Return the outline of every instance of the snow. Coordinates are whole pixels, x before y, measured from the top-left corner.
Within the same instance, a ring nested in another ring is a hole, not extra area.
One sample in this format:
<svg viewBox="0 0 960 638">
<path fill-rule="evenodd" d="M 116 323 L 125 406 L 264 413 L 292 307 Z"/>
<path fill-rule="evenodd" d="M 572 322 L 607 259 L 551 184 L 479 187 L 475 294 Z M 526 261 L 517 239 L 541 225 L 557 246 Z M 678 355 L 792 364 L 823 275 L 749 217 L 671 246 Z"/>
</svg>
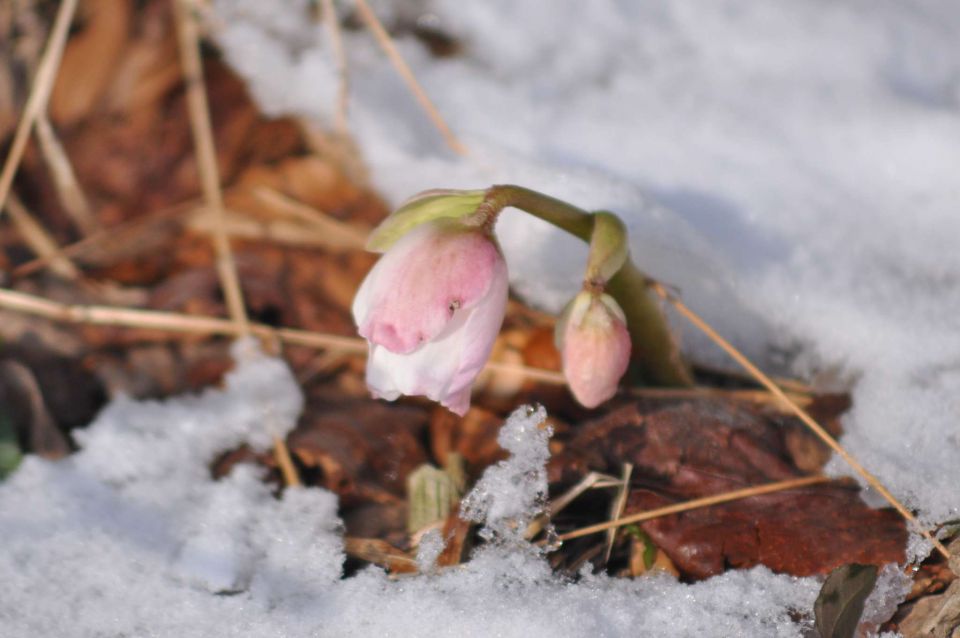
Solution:
<svg viewBox="0 0 960 638">
<path fill-rule="evenodd" d="M 462 501 L 462 517 L 466 520 L 485 523 L 480 533 L 483 538 L 504 542 L 521 543 L 529 523 L 546 509 L 547 487 L 546 464 L 550 456 L 548 444 L 553 429 L 545 425 L 546 410 L 540 406 L 536 408 L 521 407 L 514 412 L 501 429 L 497 439 L 500 447 L 511 453 L 510 457 L 488 468 Z"/>
<path fill-rule="evenodd" d="M 852 387 L 854 407 L 844 420 L 843 444 L 928 523 L 960 516 L 953 469 L 960 466 L 960 253 L 955 246 L 960 233 L 960 57 L 955 55 L 960 9 L 952 0 L 799 2 L 742 0 L 674 0 L 669 3 L 561 0 L 546 2 L 413 0 L 376 5 L 430 20 L 463 40 L 464 56 L 434 60 L 416 40 L 400 37 L 398 46 L 471 154 L 460 159 L 449 152 L 365 31 L 346 33 L 352 76 L 351 124 L 377 186 L 394 204 L 427 187 L 474 188 L 517 182 L 591 209 L 615 210 L 629 224 L 633 257 L 644 270 L 680 288 L 686 301 L 769 371 L 801 374 L 822 387 Z M 663 576 L 629 581 L 585 574 L 576 583 L 551 575 L 543 557 L 517 543 L 489 543 L 460 568 L 392 580 L 377 568 L 340 580 L 343 557 L 334 496 L 319 490 L 291 489 L 275 500 L 252 468 L 240 467 L 224 480 L 209 480 L 208 461 L 244 440 L 259 449 L 291 427 L 303 401 L 283 363 L 260 356 L 249 345 L 237 347 L 238 367 L 223 389 L 157 403 L 117 400 L 80 437 L 81 452 L 57 464 L 30 457 L 0 489 L 0 622 L 9 635 L 68 636 L 510 636 L 553 635 L 800 636 L 809 627 L 790 618 L 810 611 L 819 583 L 754 569 L 686 586 Z M 335 72 L 321 26 L 306 17 L 308 1 L 215 0 L 212 24 L 228 61 L 249 81 L 256 98 L 267 111 L 329 122 L 335 99 Z M 556 312 L 577 290 L 586 250 L 539 221 L 509 210 L 497 226 L 516 292 L 535 305 Z M 502 536 L 541 506 L 539 477 L 496 488 L 498 467 L 484 477 L 476 511 Z M 725 362 L 713 346 L 675 316 L 686 351 L 701 361 Z M 870 617 L 878 620 L 902 593 L 902 584 L 886 572 Z M 528 439 L 507 463 L 533 465 L 544 431 L 527 427 Z M 421 564 L 434 565 L 437 539 L 426 537 Z M 830 471 L 849 472 L 836 458 Z"/>
<path fill-rule="evenodd" d="M 500 439 L 512 456 L 486 473 L 475 488 L 473 515 L 500 539 L 480 548 L 465 566 L 440 570 L 433 566 L 444 542 L 436 530 L 424 536 L 418 556 L 424 575 L 394 579 L 372 566 L 347 580 L 341 578 L 344 556 L 335 495 L 318 488 L 288 488 L 276 499 L 253 465 L 240 465 L 218 482 L 209 477 L 209 463 L 219 454 L 243 442 L 255 443 L 270 426 L 263 414 L 296 414 L 303 400 L 286 366 L 243 345 L 235 350 L 239 363 L 222 388 L 159 402 L 114 401 L 89 427 L 77 454 L 56 463 L 30 456 L 0 489 L 0 625 L 5 636 L 305 637 L 310 636 L 630 636 L 647 633 L 663 636 L 801 636 L 804 626 L 790 619 L 790 611 L 809 612 L 818 588 L 816 580 L 776 575 L 763 568 L 726 575 L 688 587 L 666 576 L 629 581 L 584 573 L 577 583 L 553 575 L 543 555 L 515 533 L 543 508 L 549 430 L 540 427 L 545 411 L 522 406 L 504 427 Z"/>
<path fill-rule="evenodd" d="M 860 620 L 862 624 L 871 626 L 874 631 L 884 622 L 893 616 L 897 609 L 898 604 L 903 601 L 912 588 L 913 580 L 897 564 L 891 563 L 886 565 L 879 571 L 876 583 L 872 591 L 864 602 L 864 610 Z"/>
</svg>

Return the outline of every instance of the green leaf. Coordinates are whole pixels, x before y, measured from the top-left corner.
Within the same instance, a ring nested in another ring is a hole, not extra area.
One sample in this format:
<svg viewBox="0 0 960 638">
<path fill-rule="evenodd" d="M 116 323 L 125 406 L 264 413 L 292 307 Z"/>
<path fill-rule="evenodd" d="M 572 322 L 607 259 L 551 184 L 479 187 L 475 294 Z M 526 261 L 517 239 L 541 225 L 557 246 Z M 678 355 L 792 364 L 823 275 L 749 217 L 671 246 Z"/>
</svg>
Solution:
<svg viewBox="0 0 960 638">
<path fill-rule="evenodd" d="M 18 441 L 15 429 L 12 422 L 6 414 L 0 412 L 0 480 L 4 479 L 18 467 L 22 459 L 22 453 Z"/>
<path fill-rule="evenodd" d="M 647 533 L 642 530 L 637 524 L 629 524 L 623 527 L 624 532 L 635 538 L 644 545 L 643 559 L 645 569 L 649 571 L 653 567 L 656 557 L 658 549 L 656 545 Z"/>
<path fill-rule="evenodd" d="M 877 577 L 877 567 L 873 565 L 850 564 L 839 567 L 832 571 L 822 586 L 814 607 L 816 626 L 822 638 L 853 638 L 864 609 L 864 603 L 875 585 Z"/>
<path fill-rule="evenodd" d="M 474 214 L 486 196 L 486 190 L 460 190 L 436 189 L 422 192 L 408 200 L 401 207 L 388 217 L 372 232 L 367 244 L 367 249 L 376 252 L 384 252 L 406 233 L 422 223 L 443 219 L 458 219 Z"/>
</svg>

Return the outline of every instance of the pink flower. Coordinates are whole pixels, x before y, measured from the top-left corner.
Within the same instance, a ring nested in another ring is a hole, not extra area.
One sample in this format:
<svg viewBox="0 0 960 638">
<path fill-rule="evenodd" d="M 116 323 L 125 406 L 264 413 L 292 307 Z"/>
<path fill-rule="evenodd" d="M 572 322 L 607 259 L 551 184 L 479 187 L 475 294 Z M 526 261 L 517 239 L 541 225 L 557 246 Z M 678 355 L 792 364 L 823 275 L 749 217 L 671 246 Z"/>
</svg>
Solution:
<svg viewBox="0 0 960 638">
<path fill-rule="evenodd" d="M 485 364 L 503 320 L 508 292 L 506 264 L 497 245 L 486 231 L 454 222 L 426 222 L 409 231 L 393 244 L 369 273 L 356 295 L 352 311 L 360 333 L 369 343 L 366 381 L 374 396 L 393 401 L 401 395 L 424 395 L 462 416 L 468 410 L 472 383 Z"/>
<path fill-rule="evenodd" d="M 563 371 L 571 391 L 578 402 L 588 408 L 594 408 L 616 394 L 618 384 L 628 366 L 631 348 L 631 342 L 622 310 L 613 298 L 608 295 L 584 291 L 578 294 L 565 310 L 557 327 L 558 348 L 561 352 Z"/>
</svg>

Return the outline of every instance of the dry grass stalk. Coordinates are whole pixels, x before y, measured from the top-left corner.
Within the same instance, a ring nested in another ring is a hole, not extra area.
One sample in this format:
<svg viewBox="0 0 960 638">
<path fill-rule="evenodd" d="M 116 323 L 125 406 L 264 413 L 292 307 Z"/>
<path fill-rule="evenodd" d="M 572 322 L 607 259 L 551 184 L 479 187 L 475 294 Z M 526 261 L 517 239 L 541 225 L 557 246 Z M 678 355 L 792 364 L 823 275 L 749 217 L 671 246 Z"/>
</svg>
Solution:
<svg viewBox="0 0 960 638">
<path fill-rule="evenodd" d="M 549 522 L 551 517 L 556 515 L 586 491 L 603 487 L 620 486 L 622 482 L 614 477 L 597 472 L 589 472 L 580 481 L 564 493 L 550 502 L 545 513 L 538 516 L 530 523 L 525 531 L 524 538 L 530 540 L 540 533 Z"/>
<path fill-rule="evenodd" d="M 80 186 L 68 157 L 45 113 L 41 113 L 36 122 L 36 131 L 42 155 L 50 169 L 59 200 L 76 227 L 85 237 L 97 232 L 100 227 Z"/>
<path fill-rule="evenodd" d="M 656 293 L 675 307 L 677 311 L 704 333 L 750 374 L 756 381 L 762 385 L 836 453 L 840 456 L 872 487 L 910 523 L 948 560 L 949 552 L 929 531 L 922 527 L 913 514 L 875 477 L 868 471 L 815 420 L 802 408 L 793 401 L 781 388 L 731 344 L 721 336 L 704 320 L 658 282 L 651 282 L 651 286 Z"/>
<path fill-rule="evenodd" d="M 181 60 L 187 92 L 187 99 L 190 123 L 194 141 L 204 199 L 215 221 L 212 235 L 216 256 L 217 270 L 230 317 L 239 327 L 241 335 L 250 334 L 251 330 L 237 271 L 226 229 L 226 221 L 214 140 L 200 53 L 200 39 L 195 18 L 192 14 L 190 0 L 175 0 L 176 20 Z M 275 458 L 283 474 L 286 486 L 301 485 L 286 445 L 282 438 L 275 436 L 273 441 Z"/>
<path fill-rule="evenodd" d="M 771 376 L 771 379 L 782 389 L 793 396 L 814 394 L 814 390 L 811 385 L 797 379 L 783 377 Z M 750 375 L 737 370 L 734 370 L 697 363 L 696 368 L 700 371 L 706 372 L 728 378 L 737 379 L 746 382 L 755 382 L 755 379 Z"/>
<path fill-rule="evenodd" d="M 235 211 L 228 211 L 224 226 L 227 237 L 271 242 L 284 245 L 320 248 L 336 252 L 344 252 L 357 249 L 351 244 L 346 246 L 342 239 L 337 236 L 300 223 L 283 220 L 259 220 Z M 214 234 L 218 225 L 216 220 L 207 208 L 197 208 L 187 222 L 188 228 L 197 233 Z"/>
<path fill-rule="evenodd" d="M 639 398 L 664 399 L 689 399 L 714 397 L 726 400 L 742 401 L 770 406 L 782 410 L 782 404 L 776 397 L 772 397 L 767 390 L 733 389 L 724 389 L 705 386 L 695 386 L 688 388 L 651 387 L 628 388 L 627 395 Z M 813 403 L 813 397 L 806 394 L 799 394 L 788 392 L 788 396 L 799 405 L 808 406 Z"/>
<path fill-rule="evenodd" d="M 369 231 L 338 220 L 323 212 L 267 187 L 259 187 L 254 190 L 254 196 L 263 204 L 274 212 L 306 222 L 328 237 L 330 245 L 344 248 L 361 249 L 365 247 Z"/>
<path fill-rule="evenodd" d="M 338 80 L 338 93 L 335 120 L 335 127 L 340 136 L 344 137 L 348 136 L 348 117 L 349 79 L 346 55 L 339 21 L 337 17 L 333 0 L 321 0 L 322 17 L 335 58 Z"/>
<path fill-rule="evenodd" d="M 55 241 L 15 195 L 11 193 L 8 197 L 6 207 L 15 226 L 26 244 L 40 257 L 46 259 L 53 271 L 58 275 L 67 279 L 75 280 L 79 278 L 79 272 L 74 264 L 66 258 Z"/>
<path fill-rule="evenodd" d="M 61 60 L 70 25 L 79 0 L 62 0 L 58 10 L 50 36 L 36 72 L 29 95 L 0 175 L 0 214 L 2 212 L 11 188 L 13 180 L 29 139 L 30 132 L 39 115 L 46 110 L 56 74 Z"/>
<path fill-rule="evenodd" d="M 566 381 L 562 373 L 550 370 L 511 363 L 491 361 L 486 365 L 486 369 L 496 373 L 509 374 L 514 374 L 538 381 L 555 385 L 564 385 Z"/>
<path fill-rule="evenodd" d="M 414 74 L 397 49 L 390 36 L 371 8 L 366 0 L 356 0 L 356 7 L 362 19 L 394 66 L 396 70 L 420 104 L 443 137 L 450 148 L 459 155 L 467 155 L 467 149 L 454 134 L 440 114 L 438 110 L 417 80 Z"/>
<path fill-rule="evenodd" d="M 617 494 L 611 506 L 610 516 L 611 522 L 615 523 L 621 518 L 626 505 L 630 490 L 630 480 L 634 466 L 630 463 L 625 463 L 623 469 L 621 480 L 621 484 L 618 489 Z M 606 541 L 604 557 L 604 564 L 608 563 L 613 549 L 617 530 L 615 526 L 606 531 Z"/>
<path fill-rule="evenodd" d="M 614 528 L 700 508 L 766 494 L 800 488 L 832 481 L 830 477 L 819 475 L 776 482 L 704 497 L 627 516 L 610 521 L 585 527 L 560 535 L 557 540 L 564 541 L 592 534 L 606 531 Z"/>
<path fill-rule="evenodd" d="M 241 336 L 245 333 L 237 323 L 227 319 L 138 309 L 91 305 L 69 305 L 14 290 L 0 288 L 0 308 L 46 318 L 51 320 L 72 323 L 136 328 L 185 333 L 230 336 Z M 262 324 L 250 323 L 248 332 L 263 339 L 276 340 L 285 343 L 350 354 L 367 354 L 367 345 L 364 339 L 314 332 L 291 328 L 276 328 Z M 563 383 L 562 375 L 548 370 L 498 362 L 488 362 L 486 368 L 494 372 L 526 375 L 534 380 Z"/>
<path fill-rule="evenodd" d="M 225 216 L 216 154 L 202 67 L 198 29 L 189 0 L 175 0 L 177 32 L 186 89 L 189 115 L 205 202 L 218 222 L 213 235 L 217 267 L 229 314 L 242 328 L 241 334 L 247 333 L 248 319 L 230 245 L 224 225 Z"/>
<path fill-rule="evenodd" d="M 68 258 L 76 259 L 84 255 L 88 255 L 107 245 L 115 246 L 134 232 L 143 232 L 145 226 L 179 216 L 197 208 L 197 202 L 188 202 L 132 219 L 101 230 L 72 244 L 60 248 L 61 254 Z M 33 259 L 18 266 L 11 271 L 11 276 L 15 278 L 24 277 L 39 271 L 52 261 L 54 255 Z"/>
<path fill-rule="evenodd" d="M 302 484 L 288 448 L 283 439 L 275 435 L 273 439 L 274 447 L 274 455 L 286 486 L 301 486 Z"/>
</svg>

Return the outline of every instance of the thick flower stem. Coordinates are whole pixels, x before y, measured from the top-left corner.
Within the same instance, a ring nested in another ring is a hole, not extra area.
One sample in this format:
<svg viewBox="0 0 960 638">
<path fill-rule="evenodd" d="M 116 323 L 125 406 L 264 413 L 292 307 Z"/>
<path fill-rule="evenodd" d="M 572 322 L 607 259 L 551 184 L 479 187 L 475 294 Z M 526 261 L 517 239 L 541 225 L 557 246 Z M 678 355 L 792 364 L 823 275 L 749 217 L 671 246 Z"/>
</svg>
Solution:
<svg viewBox="0 0 960 638">
<path fill-rule="evenodd" d="M 618 301 L 627 319 L 627 328 L 631 337 L 633 358 L 637 361 L 644 380 L 652 385 L 673 386 L 693 386 L 691 371 L 681 356 L 677 342 L 667 323 L 661 307 L 648 290 L 648 278 L 628 258 L 625 264 L 608 283 L 606 291 Z"/>
<path fill-rule="evenodd" d="M 617 300 L 624 312 L 633 345 L 633 360 L 644 381 L 652 385 L 677 386 L 692 386 L 692 376 L 680 353 L 660 306 L 648 291 L 647 278 L 632 262 L 627 254 L 623 264 L 606 284 L 607 292 Z M 487 190 L 480 212 L 494 215 L 507 206 L 517 208 L 546 221 L 592 245 L 592 251 L 597 253 L 587 271 L 602 272 L 601 263 L 611 263 L 602 250 L 593 250 L 601 239 L 605 246 L 610 240 L 609 232 L 612 226 L 611 213 L 593 214 L 562 201 L 523 187 L 508 185 L 496 185 Z M 594 238 L 595 227 L 606 236 Z"/>
</svg>

